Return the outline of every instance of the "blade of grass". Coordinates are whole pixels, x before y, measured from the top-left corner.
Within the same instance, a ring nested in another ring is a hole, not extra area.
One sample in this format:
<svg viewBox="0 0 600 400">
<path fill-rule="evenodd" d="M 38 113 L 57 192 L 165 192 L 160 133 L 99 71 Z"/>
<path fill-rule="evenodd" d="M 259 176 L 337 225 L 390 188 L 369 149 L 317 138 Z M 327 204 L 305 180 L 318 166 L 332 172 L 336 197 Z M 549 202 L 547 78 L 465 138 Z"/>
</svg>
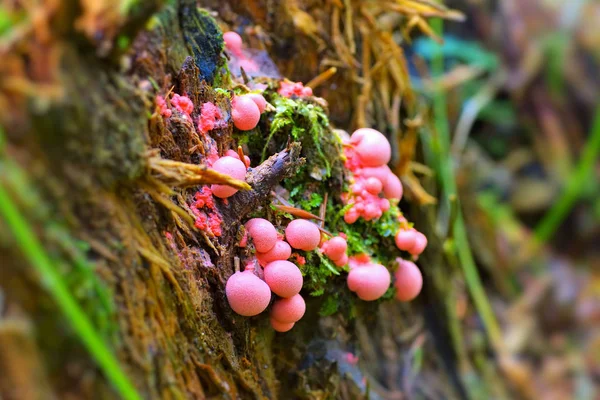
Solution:
<svg viewBox="0 0 600 400">
<path fill-rule="evenodd" d="M 457 253 L 467 286 L 476 308 L 481 317 L 492 344 L 498 350 L 501 346 L 501 332 L 492 308 L 485 293 L 468 241 L 466 230 L 459 201 L 457 195 L 456 183 L 454 177 L 453 161 L 450 152 L 450 139 L 447 112 L 447 101 L 445 93 L 441 90 L 436 90 L 434 94 L 434 121 L 437 134 L 438 147 L 440 160 L 438 172 L 441 180 L 443 200 L 441 204 L 449 209 L 452 200 L 457 202 L 457 210 L 453 221 L 449 221 L 457 250 Z M 432 60 L 432 70 L 434 77 L 442 76 L 444 69 L 444 59 L 441 46 L 438 46 Z M 435 32 L 442 37 L 443 21 L 439 19 L 432 19 L 431 24 Z"/>
<path fill-rule="evenodd" d="M 42 281 L 85 346 L 102 370 L 108 379 L 125 400 L 137 400 L 141 397 L 122 369 L 117 360 L 108 347 L 103 341 L 82 309 L 69 291 L 60 274 L 52 262 L 25 219 L 11 199 L 4 187 L 0 183 L 0 215 L 4 218 L 18 245 L 26 258 L 42 277 Z M 0 128 L 0 144 L 4 137 Z"/>
<path fill-rule="evenodd" d="M 594 166 L 600 155 L 600 104 L 596 109 L 591 131 L 582 153 L 581 157 L 573 173 L 569 175 L 569 179 L 564 190 L 559 198 L 550 209 L 538 224 L 534 231 L 534 236 L 538 244 L 542 244 L 551 238 L 568 214 L 583 191 L 584 187 L 588 182 L 594 170 Z"/>
</svg>

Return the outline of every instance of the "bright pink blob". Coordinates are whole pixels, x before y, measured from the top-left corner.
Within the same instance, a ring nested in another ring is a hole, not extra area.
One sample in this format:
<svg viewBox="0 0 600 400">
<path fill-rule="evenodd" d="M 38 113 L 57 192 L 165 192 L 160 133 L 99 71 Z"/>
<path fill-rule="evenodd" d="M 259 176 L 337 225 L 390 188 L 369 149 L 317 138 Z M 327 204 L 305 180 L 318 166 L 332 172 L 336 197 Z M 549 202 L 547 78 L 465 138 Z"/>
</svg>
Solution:
<svg viewBox="0 0 600 400">
<path fill-rule="evenodd" d="M 289 298 L 278 299 L 273 304 L 271 312 L 271 317 L 277 321 L 287 323 L 296 322 L 301 319 L 304 314 L 306 309 L 306 305 L 304 300 L 300 294 L 297 294 Z"/>
<path fill-rule="evenodd" d="M 271 298 L 271 292 L 268 285 L 254 274 L 253 271 L 248 270 L 234 273 L 228 280 L 226 284 L 226 295 L 230 306 L 235 312 L 243 316 L 253 316 L 259 314 L 267 308 Z"/>
<path fill-rule="evenodd" d="M 334 261 L 339 260 L 346 254 L 347 247 L 347 243 L 345 239 L 339 236 L 336 236 L 323 243 L 322 248 L 323 253 L 329 258 Z"/>
<path fill-rule="evenodd" d="M 260 94 L 256 93 L 251 93 L 246 95 L 251 98 L 256 104 L 258 107 L 261 114 L 263 113 L 266 107 L 266 101 L 264 97 Z"/>
<path fill-rule="evenodd" d="M 272 249 L 275 245 L 277 241 L 277 232 L 272 223 L 265 219 L 259 218 L 253 218 L 246 222 L 245 226 L 254 242 L 255 247 L 258 252 L 265 253 Z"/>
<path fill-rule="evenodd" d="M 377 167 L 387 164 L 391 158 L 391 147 L 386 137 L 380 132 L 370 128 L 361 128 L 354 132 L 351 137 L 351 143 L 354 144 L 356 152 L 364 166 L 371 167 Z"/>
<path fill-rule="evenodd" d="M 260 119 L 260 112 L 259 108 L 253 99 L 247 95 L 233 97 L 232 106 L 232 118 L 234 125 L 237 129 L 245 131 L 250 130 L 256 127 Z"/>
<path fill-rule="evenodd" d="M 400 250 L 407 251 L 411 250 L 415 246 L 416 240 L 416 230 L 412 229 L 407 230 L 401 229 L 396 233 L 395 237 L 395 241 L 396 245 Z"/>
<path fill-rule="evenodd" d="M 334 262 L 334 264 L 338 267 L 342 267 L 349 263 L 349 258 L 347 254 L 344 254 L 340 259 L 332 261 Z"/>
<path fill-rule="evenodd" d="M 318 227 L 314 223 L 301 219 L 296 219 L 289 223 L 285 230 L 285 236 L 287 241 L 293 248 L 308 251 L 314 250 L 319 244 L 321 235 Z"/>
<path fill-rule="evenodd" d="M 366 179 L 365 185 L 365 189 L 370 193 L 375 195 L 380 193 L 383 188 L 383 186 L 382 182 L 378 179 L 374 177 L 371 177 Z"/>
<path fill-rule="evenodd" d="M 389 172 L 384 184 L 383 189 L 385 197 L 389 199 L 396 199 L 400 200 L 403 195 L 403 187 L 401 182 L 399 178 L 393 173 Z"/>
<path fill-rule="evenodd" d="M 275 331 L 283 333 L 288 331 L 292 329 L 295 324 L 294 322 L 290 323 L 286 323 L 278 321 L 272 318 L 271 317 L 270 322 L 270 323 L 272 327 Z"/>
<path fill-rule="evenodd" d="M 287 260 L 291 255 L 292 251 L 290 245 L 286 242 L 282 240 L 278 240 L 275 244 L 272 249 L 264 253 L 257 253 L 257 257 L 261 265 L 265 266 L 270 263 L 277 260 Z"/>
<path fill-rule="evenodd" d="M 369 265 L 352 268 L 348 275 L 347 284 L 350 290 L 355 292 L 360 299 L 367 301 L 372 301 L 381 297 L 388 290 L 391 280 L 390 272 L 383 265 L 377 264 L 371 264 Z"/>
<path fill-rule="evenodd" d="M 294 264 L 288 261 L 282 260 L 279 260 L 268 263 L 264 269 L 264 274 L 265 280 L 272 291 L 279 296 L 285 298 L 291 297 L 299 293 L 302 287 L 303 281 L 302 275 L 298 267 Z"/>
<path fill-rule="evenodd" d="M 394 285 L 396 289 L 396 298 L 400 301 L 409 301 L 415 298 L 421 291 L 423 283 L 422 275 L 419 269 L 413 262 L 405 260 L 398 259 L 399 265 L 398 269 L 394 273 L 395 280 Z"/>
<path fill-rule="evenodd" d="M 213 164 L 212 168 L 221 173 L 226 174 L 236 179 L 243 180 L 245 179 L 246 172 L 246 168 L 243 162 L 238 159 L 229 156 L 225 156 L 220 158 Z M 238 189 L 225 185 L 212 184 L 211 187 L 212 192 L 216 197 L 223 198 L 229 197 L 236 193 Z"/>
<path fill-rule="evenodd" d="M 428 243 L 428 241 L 426 237 L 423 233 L 416 231 L 415 232 L 415 243 L 413 247 L 409 250 L 408 250 L 410 254 L 415 255 L 419 255 L 423 252 L 426 247 Z"/>
<path fill-rule="evenodd" d="M 237 56 L 241 56 L 242 54 L 243 41 L 240 35 L 232 31 L 223 33 L 223 38 L 227 49 Z"/>
</svg>

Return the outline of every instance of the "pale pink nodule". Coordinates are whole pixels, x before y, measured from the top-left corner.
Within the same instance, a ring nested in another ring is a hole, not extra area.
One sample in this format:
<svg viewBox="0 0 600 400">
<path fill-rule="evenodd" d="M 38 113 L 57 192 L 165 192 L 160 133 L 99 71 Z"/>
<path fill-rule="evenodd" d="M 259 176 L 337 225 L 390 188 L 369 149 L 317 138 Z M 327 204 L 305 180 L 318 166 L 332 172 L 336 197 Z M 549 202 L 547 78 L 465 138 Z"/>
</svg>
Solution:
<svg viewBox="0 0 600 400">
<path fill-rule="evenodd" d="M 238 314 L 244 316 L 254 316 L 259 314 L 267 308 L 271 298 L 271 292 L 268 285 L 255 275 L 253 271 L 248 270 L 234 273 L 228 280 L 226 284 L 226 294 L 230 307 Z"/>
<path fill-rule="evenodd" d="M 396 245 L 400 250 L 407 251 L 411 250 L 415 245 L 416 241 L 417 233 L 415 229 L 404 230 L 400 229 L 395 236 L 395 241 Z"/>
<path fill-rule="evenodd" d="M 351 137 L 351 143 L 354 144 L 356 153 L 364 166 L 371 167 L 377 167 L 387 164 L 391 158 L 391 147 L 388 140 L 382 133 L 370 128 L 361 128 L 354 132 Z"/>
<path fill-rule="evenodd" d="M 279 296 L 285 298 L 291 297 L 299 293 L 303 284 L 303 277 L 298 267 L 294 264 L 288 261 L 282 260 L 278 260 L 267 264 L 264 270 L 264 277 L 266 282 L 272 291 Z"/>
<path fill-rule="evenodd" d="M 221 173 L 226 174 L 236 179 L 243 180 L 245 179 L 246 172 L 246 168 L 243 162 L 231 156 L 225 156 L 218 159 L 212 166 L 213 169 Z M 238 189 L 226 185 L 214 184 L 211 187 L 212 192 L 216 197 L 223 198 L 229 197 L 236 193 Z"/>
<path fill-rule="evenodd" d="M 246 95 L 233 97 L 232 106 L 232 110 L 231 114 L 234 125 L 237 129 L 245 131 L 250 130 L 256 127 L 260 119 L 260 112 L 259 108 L 253 99 Z"/>
<path fill-rule="evenodd" d="M 400 200 L 403 195 L 403 187 L 401 182 L 397 176 L 393 172 L 389 172 L 388 176 L 387 176 L 383 186 L 384 196 L 389 199 L 396 199 Z"/>
<path fill-rule="evenodd" d="M 289 323 L 296 322 L 302 318 L 306 310 L 306 304 L 300 293 L 289 298 L 278 299 L 273 304 L 271 312 L 271 318 L 280 322 Z"/>
<path fill-rule="evenodd" d="M 246 222 L 245 226 L 254 243 L 255 247 L 258 252 L 265 253 L 271 250 L 275 245 L 277 241 L 277 232 L 272 223 L 265 219 L 259 218 L 254 218 Z"/>
<path fill-rule="evenodd" d="M 261 265 L 264 266 L 274 261 L 279 260 L 287 260 L 291 255 L 292 251 L 290 245 L 286 242 L 282 240 L 278 240 L 275 244 L 272 249 L 264 253 L 257 253 L 257 257 Z"/>
<path fill-rule="evenodd" d="M 235 55 L 238 56 L 242 55 L 243 40 L 240 35 L 235 32 L 230 31 L 223 33 L 223 37 L 225 44 L 226 48 L 230 51 Z"/>
<path fill-rule="evenodd" d="M 367 264 L 367 265 L 354 268 L 348 273 L 347 284 L 350 290 L 355 292 L 360 299 L 367 301 L 371 301 L 376 300 L 385 294 L 390 285 L 391 279 L 390 273 L 383 265 L 377 264 Z"/>
<path fill-rule="evenodd" d="M 415 232 L 415 242 L 414 246 L 410 249 L 408 250 L 411 255 L 419 256 L 425 249 L 427 245 L 428 241 L 426 237 L 423 233 L 416 231 Z"/>
<path fill-rule="evenodd" d="M 261 114 L 263 113 L 266 107 L 266 101 L 264 97 L 260 94 L 255 93 L 251 93 L 246 95 L 253 100 L 258 107 Z"/>
<path fill-rule="evenodd" d="M 405 260 L 399 259 L 399 266 L 394 274 L 395 280 L 394 285 L 396 289 L 396 299 L 404 302 L 413 300 L 421 291 L 423 283 L 422 275 L 419 269 L 413 262 Z"/>
<path fill-rule="evenodd" d="M 345 256 L 347 248 L 347 243 L 345 239 L 339 236 L 336 236 L 325 242 L 322 247 L 323 253 L 329 258 L 334 261 L 339 260 Z"/>
<path fill-rule="evenodd" d="M 320 242 L 320 232 L 318 227 L 314 223 L 301 219 L 296 219 L 289 223 L 285 230 L 285 236 L 287 241 L 293 248 L 308 251 L 316 249 Z"/>
<path fill-rule="evenodd" d="M 272 328 L 276 331 L 281 333 L 286 332 L 292 329 L 295 324 L 294 322 L 290 323 L 286 323 L 278 321 L 272 318 L 271 317 L 270 321 Z"/>
</svg>

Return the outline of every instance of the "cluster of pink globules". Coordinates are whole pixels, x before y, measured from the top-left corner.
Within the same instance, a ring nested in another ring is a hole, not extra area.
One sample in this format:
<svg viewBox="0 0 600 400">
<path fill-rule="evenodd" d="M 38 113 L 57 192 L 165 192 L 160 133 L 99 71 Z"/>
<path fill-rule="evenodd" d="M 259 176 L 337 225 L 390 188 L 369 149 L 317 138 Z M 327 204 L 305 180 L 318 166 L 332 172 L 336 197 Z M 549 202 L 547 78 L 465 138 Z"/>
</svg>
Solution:
<svg viewBox="0 0 600 400">
<path fill-rule="evenodd" d="M 294 95 L 300 97 L 305 97 L 313 95 L 313 91 L 311 87 L 306 87 L 300 82 L 293 82 L 285 80 L 280 82 L 280 86 L 277 93 L 284 97 L 290 98 Z"/>
<path fill-rule="evenodd" d="M 353 181 L 349 193 L 345 193 L 342 198 L 346 204 L 353 205 L 345 212 L 344 219 L 346 223 L 353 224 L 361 217 L 367 221 L 378 219 L 382 214 L 390 208 L 390 199 L 400 200 L 403 193 L 402 183 L 387 165 L 391 157 L 391 147 L 386 137 L 378 131 L 368 128 L 362 128 L 355 131 L 345 144 L 346 168 L 352 173 Z"/>
<path fill-rule="evenodd" d="M 226 294 L 230 305 L 235 312 L 244 316 L 254 316 L 264 311 L 269 304 L 272 292 L 279 297 L 273 304 L 271 311 L 270 320 L 272 327 L 279 332 L 288 332 L 305 313 L 306 307 L 304 300 L 300 294 L 303 283 L 303 279 L 300 269 L 294 264 L 288 260 L 292 253 L 292 248 L 307 251 L 311 251 L 317 248 L 321 240 L 321 234 L 319 229 L 314 223 L 301 219 L 291 221 L 285 229 L 285 236 L 279 234 L 271 222 L 261 218 L 253 218 L 245 224 L 246 229 L 253 242 L 256 249 L 256 257 L 260 265 L 264 267 L 262 274 L 263 280 L 258 275 L 254 267 L 248 268 L 244 271 L 234 273 L 228 280 L 226 287 Z M 246 245 L 243 239 L 242 247 Z"/>
<path fill-rule="evenodd" d="M 230 61 L 235 61 L 235 64 L 244 69 L 245 73 L 255 73 L 259 72 L 259 67 L 251 58 L 247 57 L 244 51 L 244 47 L 243 40 L 240 35 L 232 31 L 228 31 L 223 34 L 223 38 L 225 43 L 225 47 L 228 51 L 232 57 Z"/>
</svg>

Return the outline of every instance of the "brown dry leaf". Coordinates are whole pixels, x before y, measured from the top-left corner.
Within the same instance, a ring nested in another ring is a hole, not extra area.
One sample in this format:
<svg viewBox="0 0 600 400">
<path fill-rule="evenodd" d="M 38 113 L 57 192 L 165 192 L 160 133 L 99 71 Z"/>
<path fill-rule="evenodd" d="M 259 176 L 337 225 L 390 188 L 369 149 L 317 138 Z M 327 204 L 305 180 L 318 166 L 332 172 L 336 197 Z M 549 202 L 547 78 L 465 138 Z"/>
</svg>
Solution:
<svg viewBox="0 0 600 400">
<path fill-rule="evenodd" d="M 195 186 L 203 184 L 222 184 L 230 186 L 240 190 L 250 190 L 251 188 L 249 184 L 241 180 L 235 179 L 228 175 L 218 172 L 203 165 L 197 165 L 164 159 L 157 155 L 151 152 L 148 161 L 151 174 L 155 181 L 159 182 L 168 187 L 186 187 Z"/>
<path fill-rule="evenodd" d="M 280 205 L 274 205 L 275 208 L 283 212 L 285 212 L 297 217 L 305 219 L 312 219 L 323 220 L 322 218 L 316 215 L 309 212 L 292 206 Z"/>
</svg>

